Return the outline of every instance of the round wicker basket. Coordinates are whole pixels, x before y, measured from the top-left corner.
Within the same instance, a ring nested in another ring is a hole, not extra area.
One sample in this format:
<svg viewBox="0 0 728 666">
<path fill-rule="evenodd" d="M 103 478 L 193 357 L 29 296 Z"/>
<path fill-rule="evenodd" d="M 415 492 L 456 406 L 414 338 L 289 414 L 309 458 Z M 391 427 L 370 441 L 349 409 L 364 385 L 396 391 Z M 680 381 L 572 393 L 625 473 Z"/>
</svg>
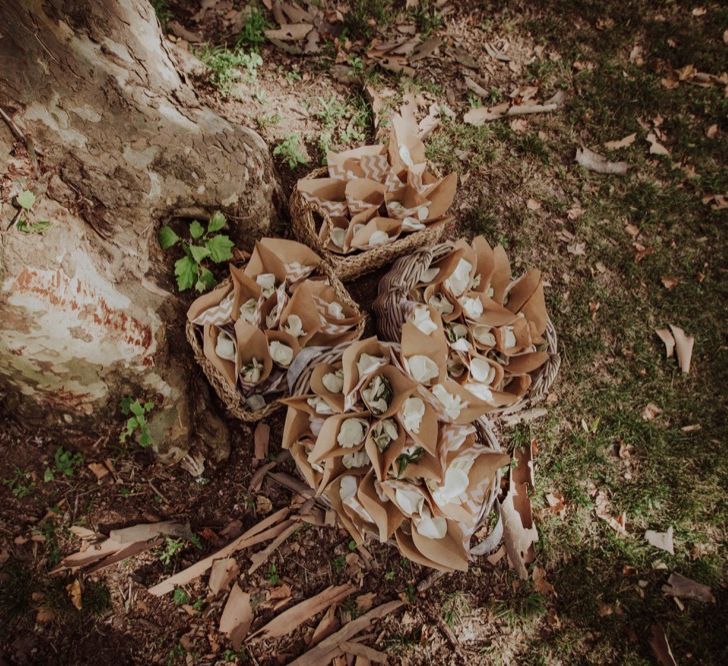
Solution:
<svg viewBox="0 0 728 666">
<path fill-rule="evenodd" d="M 204 355 L 202 341 L 202 328 L 187 320 L 186 325 L 186 336 L 192 348 L 196 360 L 202 369 L 209 382 L 230 414 L 243 421 L 250 422 L 258 421 L 272 414 L 283 406 L 278 397 L 267 404 L 262 409 L 251 411 L 247 405 L 244 397 L 237 387 L 232 387 L 225 377 L 220 373 Z M 366 325 L 366 317 L 357 303 L 353 300 L 344 286 L 335 274 L 333 268 L 323 260 L 315 269 L 313 274 L 326 277 L 333 288 L 339 300 L 361 314 L 362 318 L 355 328 L 356 339 L 360 338 Z M 319 357 L 314 357 L 312 364 L 319 363 Z M 231 282 L 229 277 L 220 284 L 225 284 Z"/>
<path fill-rule="evenodd" d="M 407 234 L 392 242 L 377 246 L 368 250 L 347 255 L 341 255 L 330 251 L 327 247 L 329 223 L 329 215 L 318 206 L 306 200 L 295 187 L 290 199 L 290 211 L 293 232 L 297 240 L 309 246 L 334 267 L 335 274 L 343 281 L 348 281 L 375 270 L 418 248 L 431 245 L 440 241 L 451 227 L 454 218 L 448 216 L 427 226 L 422 230 Z M 316 178 L 326 176 L 328 171 L 324 166 L 309 173 L 305 178 Z M 316 221 L 318 216 L 322 221 Z"/>
<path fill-rule="evenodd" d="M 318 356 L 305 366 L 295 380 L 293 386 L 293 395 L 303 395 L 310 392 L 310 378 L 316 366 L 321 363 L 328 364 L 333 364 L 340 361 L 349 344 L 345 343 L 330 349 Z M 501 452 L 505 450 L 501 445 L 495 423 L 490 419 L 484 416 L 474 421 L 472 425 L 476 428 L 479 443 L 493 452 Z M 487 523 L 496 500 L 501 492 L 502 472 L 498 470 L 495 479 L 484 500 L 474 532 L 478 531 Z M 326 496 L 320 495 L 315 498 L 327 509 L 331 508 Z M 395 343 L 389 343 L 394 350 L 399 351 L 399 345 Z M 388 542 L 396 546 L 396 540 L 392 539 Z"/>
<path fill-rule="evenodd" d="M 412 300 L 411 293 L 423 274 L 430 266 L 451 252 L 454 245 L 447 241 L 431 247 L 423 247 L 410 255 L 397 260 L 390 271 L 379 283 L 378 294 L 373 304 L 373 308 L 379 334 L 383 340 L 398 340 L 402 327 L 412 314 L 412 310 L 418 303 Z M 526 393 L 513 405 L 495 410 L 500 415 L 512 414 L 531 407 L 546 397 L 559 371 L 561 359 L 558 350 L 558 341 L 553 322 L 548 317 L 545 335 L 549 357 L 547 361 L 532 374 L 532 383 Z"/>
</svg>

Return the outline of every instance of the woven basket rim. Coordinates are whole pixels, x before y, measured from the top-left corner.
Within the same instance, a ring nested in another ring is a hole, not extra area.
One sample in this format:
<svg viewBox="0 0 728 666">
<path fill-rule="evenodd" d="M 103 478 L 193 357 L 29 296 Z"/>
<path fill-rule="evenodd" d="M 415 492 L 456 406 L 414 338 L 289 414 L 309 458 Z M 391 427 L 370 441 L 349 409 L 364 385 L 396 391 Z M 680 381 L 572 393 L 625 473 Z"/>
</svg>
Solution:
<svg viewBox="0 0 728 666">
<path fill-rule="evenodd" d="M 268 403 L 261 410 L 250 410 L 237 386 L 231 387 L 228 381 L 204 355 L 201 340 L 202 327 L 187 320 L 185 328 L 186 337 L 193 351 L 195 359 L 218 396 L 225 406 L 228 412 L 240 420 L 247 422 L 255 422 L 267 417 L 285 406 L 279 401 L 288 395 L 285 392 Z M 354 329 L 355 337 L 348 344 L 361 338 L 366 325 L 367 315 L 350 295 L 329 264 L 322 259 L 314 270 L 314 274 L 321 274 L 328 279 L 338 298 L 351 307 L 361 316 L 361 320 Z M 218 286 L 231 285 L 231 278 L 227 277 Z"/>
<path fill-rule="evenodd" d="M 441 258 L 451 251 L 454 246 L 453 241 L 446 241 L 430 248 L 423 248 L 417 252 L 399 259 L 388 273 L 380 282 L 377 296 L 372 307 L 376 319 L 378 332 L 386 340 L 392 339 L 394 330 L 400 330 L 406 318 L 403 304 L 410 302 L 409 295 L 418 280 L 419 273 L 428 267 L 432 262 Z M 490 414 L 497 416 L 514 414 L 532 406 L 544 399 L 555 381 L 560 368 L 561 359 L 558 349 L 558 337 L 553 323 L 547 312 L 546 328 L 544 336 L 546 340 L 546 350 L 549 356 L 545 363 L 531 374 L 532 382 L 526 392 L 514 404 L 494 409 Z"/>
<path fill-rule="evenodd" d="M 336 274 L 342 281 L 349 281 L 380 268 L 401 256 L 424 246 L 428 246 L 440 241 L 450 228 L 454 220 L 453 216 L 447 215 L 427 225 L 424 229 L 404 235 L 389 243 L 367 250 L 347 255 L 341 255 L 331 251 L 322 243 L 313 213 L 322 216 L 324 225 L 330 223 L 330 215 L 316 204 L 306 200 L 296 186 L 291 195 L 289 204 L 293 231 L 297 239 L 309 245 L 329 263 L 333 266 Z M 317 178 L 329 172 L 326 167 L 320 167 L 311 171 L 303 179 Z"/>
</svg>

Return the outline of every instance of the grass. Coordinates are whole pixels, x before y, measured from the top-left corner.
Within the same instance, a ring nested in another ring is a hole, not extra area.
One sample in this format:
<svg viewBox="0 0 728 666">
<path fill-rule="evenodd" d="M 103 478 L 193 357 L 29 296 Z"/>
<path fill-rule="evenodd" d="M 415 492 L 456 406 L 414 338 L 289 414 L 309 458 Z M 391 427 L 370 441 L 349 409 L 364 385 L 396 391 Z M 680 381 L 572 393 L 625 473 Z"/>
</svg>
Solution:
<svg viewBox="0 0 728 666">
<path fill-rule="evenodd" d="M 257 69 L 264 63 L 261 57 L 256 51 L 246 52 L 240 48 L 230 49 L 226 47 L 205 45 L 197 53 L 198 57 L 210 70 L 210 82 L 224 96 L 230 95 L 233 89 L 234 84 L 239 81 L 248 82 L 254 81 L 257 76 Z"/>
</svg>

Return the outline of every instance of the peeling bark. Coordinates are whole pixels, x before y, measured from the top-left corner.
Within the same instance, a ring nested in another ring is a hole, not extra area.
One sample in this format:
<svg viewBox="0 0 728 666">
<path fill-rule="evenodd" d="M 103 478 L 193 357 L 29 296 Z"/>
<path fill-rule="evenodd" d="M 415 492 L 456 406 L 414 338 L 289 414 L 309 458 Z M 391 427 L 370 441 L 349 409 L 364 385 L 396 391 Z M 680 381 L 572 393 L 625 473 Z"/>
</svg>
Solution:
<svg viewBox="0 0 728 666">
<path fill-rule="evenodd" d="M 176 69 L 151 6 L 142 0 L 79 0 L 7 0 L 0 5 L 0 105 L 29 140 L 27 153 L 5 123 L 0 122 L 0 181 L 11 184 L 0 195 L 20 183 L 38 196 L 37 213 L 52 224 L 43 237 L 5 229 L 16 211 L 0 196 L 0 378 L 7 402 L 27 420 L 53 425 L 91 428 L 100 415 L 115 409 L 121 394 L 156 396 L 163 407 L 153 429 L 169 458 L 179 457 L 188 447 L 195 413 L 200 414 L 199 390 L 192 391 L 185 343 L 180 335 L 183 309 L 180 299 L 169 291 L 169 266 L 155 239 L 158 221 L 192 209 L 210 212 L 222 208 L 235 223 L 234 236 L 245 244 L 268 229 L 278 201 L 278 186 L 266 145 L 254 131 L 234 125 L 199 103 L 192 87 Z M 220 433 L 208 419 L 203 429 Z"/>
</svg>

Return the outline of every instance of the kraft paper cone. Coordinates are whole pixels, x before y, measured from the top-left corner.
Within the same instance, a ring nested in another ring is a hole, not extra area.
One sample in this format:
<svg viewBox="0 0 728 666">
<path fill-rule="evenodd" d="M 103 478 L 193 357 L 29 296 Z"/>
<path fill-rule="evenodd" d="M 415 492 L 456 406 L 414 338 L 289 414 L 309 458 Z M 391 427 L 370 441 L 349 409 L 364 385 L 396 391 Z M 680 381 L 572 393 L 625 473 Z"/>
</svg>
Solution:
<svg viewBox="0 0 728 666">
<path fill-rule="evenodd" d="M 275 277 L 276 284 L 279 285 L 285 281 L 287 276 L 287 271 L 281 257 L 276 254 L 273 250 L 261 243 L 261 241 L 256 241 L 255 246 L 250 259 L 244 270 L 245 275 L 250 276 L 254 281 L 257 276 L 266 273 L 272 273 Z"/>
<path fill-rule="evenodd" d="M 302 179 L 297 182 L 297 188 L 304 198 L 309 201 L 316 204 L 323 210 L 332 216 L 344 216 L 348 214 L 348 208 L 346 202 L 345 195 L 346 181 L 341 179 L 333 178 L 316 178 L 314 179 Z"/>
<path fill-rule="evenodd" d="M 310 383 L 311 388 L 315 394 L 323 398 L 336 412 L 340 413 L 344 411 L 344 397 L 343 393 L 334 393 L 328 390 L 322 382 L 324 375 L 335 372 L 341 368 L 341 364 L 331 365 L 333 364 L 318 364 L 314 369 L 311 376 Z"/>
<path fill-rule="evenodd" d="M 263 363 L 263 369 L 258 384 L 268 378 L 271 373 L 273 365 L 268 349 L 267 339 L 265 333 L 258 328 L 249 324 L 242 319 L 238 319 L 235 325 L 235 329 L 239 358 L 238 370 L 242 373 L 244 366 L 252 361 L 254 358 Z M 244 381 L 241 375 L 241 381 Z"/>
<path fill-rule="evenodd" d="M 384 481 L 387 477 L 387 472 L 392 466 L 404 447 L 406 440 L 406 432 L 401 424 L 395 420 L 398 432 L 398 436 L 395 440 L 391 441 L 388 447 L 382 453 L 378 448 L 373 438 L 373 431 L 376 427 L 379 421 L 373 423 L 365 441 L 365 448 L 377 477 L 379 481 Z"/>
<path fill-rule="evenodd" d="M 504 388 L 504 396 L 513 396 L 514 398 L 513 402 L 515 402 L 515 398 L 523 396 L 531 385 L 532 379 L 530 375 L 526 374 L 524 375 L 518 375 L 510 379 L 506 377 Z"/>
<path fill-rule="evenodd" d="M 424 302 L 434 308 L 431 304 L 431 300 L 433 296 L 440 296 L 452 305 L 452 311 L 449 313 L 443 313 L 440 315 L 443 323 L 453 321 L 461 316 L 462 312 L 462 307 L 455 297 L 451 295 L 449 291 L 444 289 L 441 281 L 434 281 L 426 287 L 424 291 Z M 438 273 L 436 280 L 440 277 Z"/>
<path fill-rule="evenodd" d="M 504 301 L 504 295 L 511 281 L 511 273 L 510 262 L 504 249 L 500 244 L 494 248 L 493 254 L 494 258 L 494 268 L 491 280 L 491 285 L 493 289 L 493 299 L 497 302 L 502 304 Z"/>
<path fill-rule="evenodd" d="M 289 240 L 278 238 L 265 237 L 259 241 L 260 247 L 264 250 L 278 257 L 290 275 L 291 269 L 290 264 L 299 264 L 307 267 L 314 268 L 321 264 L 321 258 L 312 250 L 307 246 L 296 241 Z M 265 255 L 261 254 L 261 258 Z"/>
<path fill-rule="evenodd" d="M 396 219 L 381 217 L 374 217 L 361 228 L 352 234 L 350 242 L 351 247 L 362 249 L 372 247 L 376 247 L 376 245 L 370 245 L 370 239 L 375 232 L 382 231 L 387 234 L 387 239 L 384 244 L 394 241 L 399 234 L 401 226 L 401 221 Z"/>
<path fill-rule="evenodd" d="M 290 447 L 291 456 L 296 464 L 298 470 L 303 476 L 305 481 L 310 488 L 315 489 L 319 487 L 323 475 L 321 472 L 314 470 L 308 461 L 308 448 L 304 443 L 296 442 Z"/>
<path fill-rule="evenodd" d="M 294 404 L 288 400 L 284 401 L 291 407 L 287 410 L 282 439 L 282 448 L 289 449 L 304 436 L 310 433 L 310 412 L 304 410 L 302 406 Z M 311 396 L 303 396 L 302 399 L 305 405 L 305 398 Z M 300 398 L 297 402 L 301 402 Z M 307 404 L 306 407 L 310 409 Z"/>
<path fill-rule="evenodd" d="M 440 384 L 449 394 L 460 397 L 462 403 L 468 403 L 461 408 L 459 415 L 455 419 L 446 415 L 445 408 L 433 393 L 430 399 L 433 406 L 437 411 L 441 420 L 461 425 L 462 424 L 471 423 L 487 413 L 493 410 L 493 405 L 482 401 L 452 380 L 449 379 Z"/>
<path fill-rule="evenodd" d="M 505 370 L 511 375 L 519 375 L 533 372 L 540 367 L 549 359 L 550 355 L 546 352 L 537 351 L 509 357 Z"/>
<path fill-rule="evenodd" d="M 540 281 L 538 286 L 534 292 L 526 302 L 519 310 L 533 326 L 534 337 L 542 337 L 546 329 L 548 319 L 543 288 L 543 281 Z"/>
<path fill-rule="evenodd" d="M 216 352 L 217 341 L 220 330 L 217 326 L 208 324 L 203 327 L 203 354 L 234 388 L 237 382 L 236 364 L 231 361 L 226 360 L 219 357 Z M 239 344 L 236 344 L 236 353 L 238 358 L 240 358 L 240 349 Z"/>
<path fill-rule="evenodd" d="M 359 389 L 359 393 L 362 401 L 371 412 L 371 407 L 366 401 L 363 395 L 363 391 L 371 384 L 375 377 L 379 376 L 385 378 L 389 381 L 393 394 L 388 409 L 384 412 L 375 414 L 380 419 L 388 418 L 395 415 L 399 410 L 405 400 L 410 396 L 417 386 L 416 382 L 392 365 L 386 365 L 367 375 L 366 379 Z"/>
<path fill-rule="evenodd" d="M 194 322 L 201 314 L 210 308 L 217 305 L 228 295 L 232 287 L 228 284 L 220 286 L 209 292 L 198 297 L 190 306 L 187 312 L 187 317 L 188 321 Z"/>
<path fill-rule="evenodd" d="M 457 185 L 457 174 L 453 173 L 445 177 L 435 184 L 431 185 L 427 189 L 423 191 L 423 195 L 431 202 L 429 208 L 429 214 L 426 221 L 430 222 L 435 221 L 443 217 L 452 204 L 456 193 Z"/>
<path fill-rule="evenodd" d="M 483 236 L 476 236 L 472 242 L 472 246 L 476 254 L 477 262 L 476 273 L 482 277 L 478 286 L 472 288 L 476 291 L 485 293 L 490 285 L 495 267 L 494 251 Z"/>
<path fill-rule="evenodd" d="M 315 302 L 310 291 L 306 286 L 308 281 L 301 283 L 299 288 L 295 291 L 282 310 L 280 318 L 280 329 L 288 333 L 289 316 L 295 315 L 300 318 L 304 334 L 296 338 L 300 347 L 305 347 L 311 339 L 321 330 L 322 324 Z"/>
<path fill-rule="evenodd" d="M 405 425 L 402 409 L 404 403 L 400 406 L 400 410 L 397 415 L 397 420 L 400 426 L 409 436 L 415 443 L 423 447 L 426 451 L 432 455 L 436 455 L 436 449 L 439 433 L 438 419 L 437 410 L 430 403 L 430 402 L 418 392 L 409 397 L 418 397 L 424 402 L 425 411 L 417 433 L 407 429 Z"/>
<path fill-rule="evenodd" d="M 345 195 L 350 214 L 353 216 L 372 207 L 378 207 L 384 202 L 385 194 L 385 189 L 383 185 L 376 181 L 363 178 L 357 178 L 347 182 L 345 189 Z"/>
<path fill-rule="evenodd" d="M 326 497 L 336 514 L 343 527 L 347 530 L 354 541 L 359 545 L 363 545 L 364 541 L 360 527 L 364 523 L 361 519 L 357 522 L 351 519 L 348 513 L 344 511 L 344 507 L 340 495 L 340 476 L 327 486 L 322 495 Z"/>
<path fill-rule="evenodd" d="M 472 354 L 466 364 L 467 370 L 465 382 L 479 382 L 479 380 L 473 377 L 470 368 L 474 359 L 476 359 L 487 362 L 496 374 L 493 379 L 488 385 L 492 387 L 498 387 L 502 382 L 504 374 L 504 369 L 501 364 L 488 357 L 477 354 Z"/>
<path fill-rule="evenodd" d="M 448 529 L 446 535 L 443 539 L 433 539 L 425 537 L 419 534 L 413 524 L 411 536 L 414 547 L 426 558 L 443 567 L 447 567 L 460 571 L 467 571 L 469 562 L 468 556 L 463 544 L 464 539 L 461 531 L 456 522 L 447 520 Z"/>
<path fill-rule="evenodd" d="M 484 305 L 484 311 L 482 316 L 478 319 L 478 323 L 493 327 L 497 327 L 514 324 L 519 315 L 513 312 L 492 299 L 482 295 L 480 300 Z"/>
<path fill-rule="evenodd" d="M 357 367 L 357 363 L 363 353 L 384 359 L 381 365 L 389 362 L 390 356 L 389 350 L 375 336 L 352 343 L 344 352 L 342 356 L 342 367 L 344 371 L 344 395 L 348 397 L 360 384 L 366 376 L 369 376 L 375 369 L 371 369 L 364 378 L 360 378 Z"/>
<path fill-rule="evenodd" d="M 406 186 L 399 189 L 386 193 L 385 198 L 386 206 L 389 217 L 402 220 L 406 217 L 414 217 L 419 220 L 419 208 L 426 208 L 429 217 L 429 207 L 431 202 L 420 194 L 412 187 Z"/>
<path fill-rule="evenodd" d="M 441 482 L 443 478 L 443 470 L 437 458 L 424 450 L 416 461 L 408 463 L 401 474 L 397 475 L 397 478 L 412 480 L 420 479 Z M 394 465 L 396 474 L 397 463 L 395 459 Z"/>
<path fill-rule="evenodd" d="M 379 540 L 383 543 L 389 540 L 405 519 L 404 515 L 393 502 L 382 500 L 376 491 L 375 486 L 376 479 L 373 470 L 366 474 L 359 485 L 357 496 L 362 505 L 372 517 L 379 532 Z"/>
<path fill-rule="evenodd" d="M 506 294 L 506 307 L 513 312 L 517 313 L 531 297 L 542 282 L 540 270 L 532 269 L 526 273 L 520 278 L 509 285 Z"/>
<path fill-rule="evenodd" d="M 442 565 L 427 558 L 417 549 L 409 532 L 405 532 L 404 527 L 400 527 L 395 533 L 396 542 L 399 549 L 403 556 L 412 561 L 424 566 L 448 573 L 453 571 L 453 567 Z"/>
<path fill-rule="evenodd" d="M 402 326 L 401 345 L 401 355 L 403 359 L 407 360 L 413 356 L 425 356 L 431 360 L 438 366 L 439 372 L 438 377 L 430 381 L 430 383 L 444 381 L 447 375 L 447 365 L 448 347 L 444 332 L 440 327 L 427 336 L 412 323 L 408 322 Z"/>
<path fill-rule="evenodd" d="M 265 332 L 265 336 L 267 339 L 269 347 L 269 356 L 270 354 L 270 342 L 277 341 L 291 348 L 293 352 L 293 359 L 300 352 L 301 348 L 296 338 L 281 330 L 269 330 Z M 286 371 L 290 364 L 285 366 L 273 361 L 276 365 Z"/>
<path fill-rule="evenodd" d="M 260 307 L 261 288 L 254 278 L 246 275 L 244 271 L 231 264 L 229 266 L 231 278 L 233 284 L 234 296 L 232 310 L 232 320 L 236 322 L 240 315 L 240 309 L 242 305 L 252 298 L 258 303 L 258 307 Z M 258 312 L 257 320 L 256 324 L 260 324 L 260 316 Z"/>
<path fill-rule="evenodd" d="M 424 144 L 418 137 L 419 132 L 417 123 L 413 115 L 405 115 L 395 114 L 390 117 L 391 128 L 389 145 L 388 149 L 390 162 L 392 166 L 392 171 L 396 174 L 406 170 L 412 166 L 426 161 Z M 407 162 L 403 158 L 403 153 L 408 156 Z"/>
<path fill-rule="evenodd" d="M 326 155 L 326 161 L 328 166 L 329 176 L 333 179 L 345 179 L 366 177 L 360 165 L 362 158 L 384 155 L 385 151 L 385 146 L 381 144 L 375 145 L 369 145 L 343 151 L 337 153 L 329 151 Z"/>
<path fill-rule="evenodd" d="M 359 229 L 360 225 L 364 225 L 373 218 L 379 216 L 380 206 L 377 205 L 366 208 L 352 217 L 346 226 L 347 230 L 344 246 L 349 247 L 351 240 L 356 232 L 355 229 Z"/>
<path fill-rule="evenodd" d="M 283 310 L 288 301 L 288 297 L 285 283 L 281 283 L 279 287 L 261 304 L 259 310 L 260 314 L 259 321 L 259 326 L 263 329 L 275 329 L 279 327 L 280 318 Z"/>
<path fill-rule="evenodd" d="M 341 447 L 337 441 L 337 437 L 340 429 L 343 422 L 352 418 L 358 418 L 368 422 L 370 414 L 366 412 L 354 413 L 338 414 L 327 417 L 316 439 L 316 443 L 309 455 L 309 463 L 318 463 L 327 458 L 338 457 L 351 453 L 357 452 L 363 449 L 368 431 L 365 433 L 364 437 L 360 443 L 352 447 Z"/>
</svg>

